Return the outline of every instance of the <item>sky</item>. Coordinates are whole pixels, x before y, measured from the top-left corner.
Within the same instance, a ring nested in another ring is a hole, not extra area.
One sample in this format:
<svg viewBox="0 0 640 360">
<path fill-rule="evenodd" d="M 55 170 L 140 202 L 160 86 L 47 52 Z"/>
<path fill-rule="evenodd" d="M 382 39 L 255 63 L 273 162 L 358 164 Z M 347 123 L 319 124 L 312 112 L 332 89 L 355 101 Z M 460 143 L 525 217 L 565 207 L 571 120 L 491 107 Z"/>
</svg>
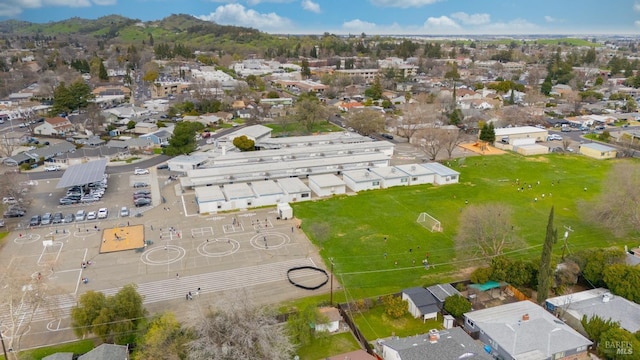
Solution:
<svg viewBox="0 0 640 360">
<path fill-rule="evenodd" d="M 326 32 L 335 34 L 402 35 L 640 35 L 640 0 L 400 0 L 0 0 L 0 21 L 11 18 L 40 23 L 63 20 L 72 17 L 92 19 L 107 15 L 116 14 L 144 21 L 159 20 L 172 14 L 187 14 L 223 25 L 234 25 L 254 28 L 267 33 L 290 34 L 322 34 Z"/>
</svg>

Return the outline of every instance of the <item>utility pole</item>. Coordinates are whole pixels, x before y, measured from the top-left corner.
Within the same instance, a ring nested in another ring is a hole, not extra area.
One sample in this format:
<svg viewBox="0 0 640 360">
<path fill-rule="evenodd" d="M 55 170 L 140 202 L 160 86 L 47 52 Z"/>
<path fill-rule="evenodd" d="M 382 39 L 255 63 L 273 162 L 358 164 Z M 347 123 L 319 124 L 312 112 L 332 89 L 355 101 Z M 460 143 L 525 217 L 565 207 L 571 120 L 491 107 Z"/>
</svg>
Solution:
<svg viewBox="0 0 640 360">
<path fill-rule="evenodd" d="M 333 271 L 334 265 L 333 258 L 331 257 L 329 258 L 330 264 L 330 304 L 332 307 L 333 303 Z"/>
<path fill-rule="evenodd" d="M 0 342 L 2 343 L 2 347 L 4 355 L 4 358 L 8 360 L 9 358 L 6 349 L 3 336 L 2 335 L 2 331 L 0 331 Z"/>
</svg>

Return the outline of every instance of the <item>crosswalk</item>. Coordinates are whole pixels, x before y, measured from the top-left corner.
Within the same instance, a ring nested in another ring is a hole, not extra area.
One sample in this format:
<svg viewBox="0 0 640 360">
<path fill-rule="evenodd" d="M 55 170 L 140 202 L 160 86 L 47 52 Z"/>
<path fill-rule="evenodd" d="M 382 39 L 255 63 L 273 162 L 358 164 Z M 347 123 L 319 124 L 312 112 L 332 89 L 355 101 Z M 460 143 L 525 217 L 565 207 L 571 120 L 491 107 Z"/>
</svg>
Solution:
<svg viewBox="0 0 640 360">
<path fill-rule="evenodd" d="M 137 292 L 143 297 L 143 304 L 149 304 L 183 298 L 189 292 L 195 294 L 197 289 L 200 288 L 200 294 L 205 294 L 231 290 L 260 285 L 281 281 L 287 281 L 287 271 L 293 267 L 306 266 L 316 266 L 310 258 L 305 258 L 227 270 L 209 273 L 161 280 L 138 284 Z M 30 322 L 39 322 L 67 318 L 70 314 L 71 308 L 77 304 L 77 298 L 71 294 L 53 296 L 51 303 L 55 310 L 48 306 L 41 306 L 35 310 Z M 324 275 L 317 273 L 313 274 L 305 273 L 292 275 L 296 281 L 303 276 L 305 281 L 311 280 L 315 281 L 316 276 L 321 283 Z M 24 319 L 31 317 L 33 308 L 26 306 L 13 312 Z M 0 309 L 0 323 L 11 323 L 8 309 Z M 105 295 L 110 296 L 117 293 L 122 287 L 115 287 L 101 290 Z"/>
</svg>

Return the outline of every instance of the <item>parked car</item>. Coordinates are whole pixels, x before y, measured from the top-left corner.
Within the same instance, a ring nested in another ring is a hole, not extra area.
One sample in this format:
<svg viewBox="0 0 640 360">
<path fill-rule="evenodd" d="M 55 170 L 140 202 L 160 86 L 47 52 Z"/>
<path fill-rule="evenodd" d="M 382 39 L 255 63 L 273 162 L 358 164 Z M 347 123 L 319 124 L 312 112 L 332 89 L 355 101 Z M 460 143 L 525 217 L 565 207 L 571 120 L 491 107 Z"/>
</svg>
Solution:
<svg viewBox="0 0 640 360">
<path fill-rule="evenodd" d="M 168 164 L 161 164 L 156 167 L 159 170 L 169 169 L 169 168 Z"/>
<path fill-rule="evenodd" d="M 135 195 L 150 195 L 150 191 L 146 189 L 140 189 L 142 190 L 137 190 L 132 194 Z"/>
<path fill-rule="evenodd" d="M 86 214 L 85 210 L 78 210 L 75 215 L 75 220 L 77 221 L 81 221 L 85 220 L 86 216 Z"/>
<path fill-rule="evenodd" d="M 29 224 L 29 226 L 36 226 L 40 225 L 41 220 L 41 216 L 39 215 L 35 215 L 31 217 Z"/>
<path fill-rule="evenodd" d="M 3 215 L 6 219 L 7 218 L 21 217 L 25 215 L 25 212 L 17 210 L 10 210 L 12 209 L 5 211 Z"/>
<path fill-rule="evenodd" d="M 98 210 L 97 217 L 99 219 L 106 219 L 108 216 L 108 209 L 106 208 L 101 208 Z"/>
<path fill-rule="evenodd" d="M 393 135 L 386 133 L 382 133 L 381 136 L 386 139 L 391 140 L 395 139 L 394 138 Z"/>
<path fill-rule="evenodd" d="M 64 218 L 62 213 L 60 212 L 58 212 L 54 214 L 51 221 L 52 224 L 57 224 L 62 223 Z"/>
<path fill-rule="evenodd" d="M 151 199 L 147 198 L 139 198 L 134 200 L 134 205 L 137 207 L 139 207 L 151 205 L 152 202 Z"/>
<path fill-rule="evenodd" d="M 149 170 L 148 169 L 144 169 L 138 168 L 134 170 L 134 175 L 144 175 L 149 174 Z"/>
<path fill-rule="evenodd" d="M 146 187 L 150 186 L 146 183 L 142 182 L 137 182 L 133 184 L 134 189 L 135 188 L 140 188 Z"/>
<path fill-rule="evenodd" d="M 547 137 L 547 141 L 562 141 L 563 139 L 563 137 L 557 134 L 551 134 Z"/>
<path fill-rule="evenodd" d="M 41 221 L 41 225 L 49 225 L 51 222 L 52 218 L 52 214 L 50 213 L 46 213 L 42 216 Z"/>
<path fill-rule="evenodd" d="M 71 205 L 76 203 L 80 200 L 71 199 L 71 198 L 64 197 L 59 200 L 59 204 L 62 205 Z"/>
<path fill-rule="evenodd" d="M 64 223 L 72 223 L 75 219 L 75 217 L 73 213 L 70 213 L 66 215 L 63 220 Z"/>
<path fill-rule="evenodd" d="M 44 170 L 47 172 L 52 171 L 59 171 L 60 169 L 61 168 L 57 165 L 47 165 L 49 166 L 45 166 Z"/>
<path fill-rule="evenodd" d="M 133 200 L 140 199 L 140 198 L 144 198 L 151 199 L 151 195 L 149 194 L 134 194 L 133 196 Z"/>
<path fill-rule="evenodd" d="M 86 218 L 88 220 L 95 220 L 97 218 L 97 214 L 96 211 L 91 211 L 87 213 Z"/>
<path fill-rule="evenodd" d="M 129 209 L 126 207 L 122 207 L 120 211 L 120 217 L 129 217 L 130 215 Z"/>
</svg>

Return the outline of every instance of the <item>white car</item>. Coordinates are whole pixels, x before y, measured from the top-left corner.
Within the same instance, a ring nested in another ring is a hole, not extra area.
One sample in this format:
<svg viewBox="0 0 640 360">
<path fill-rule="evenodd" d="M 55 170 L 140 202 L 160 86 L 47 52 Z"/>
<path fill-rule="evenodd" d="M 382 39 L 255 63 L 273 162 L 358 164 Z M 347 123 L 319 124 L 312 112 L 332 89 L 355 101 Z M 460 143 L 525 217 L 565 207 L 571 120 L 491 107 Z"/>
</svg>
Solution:
<svg viewBox="0 0 640 360">
<path fill-rule="evenodd" d="M 44 169 L 46 172 L 53 171 L 59 171 L 60 169 L 61 168 L 57 165 L 49 165 L 44 168 Z"/>
<path fill-rule="evenodd" d="M 563 139 L 563 137 L 557 134 L 552 134 L 548 136 L 547 141 L 562 141 Z"/>
<path fill-rule="evenodd" d="M 91 211 L 87 213 L 86 219 L 89 220 L 95 220 L 97 217 L 97 213 L 95 211 Z"/>
<path fill-rule="evenodd" d="M 106 219 L 108 216 L 108 209 L 106 208 L 101 208 L 98 210 L 97 217 L 99 219 Z"/>
<path fill-rule="evenodd" d="M 144 169 L 138 168 L 134 170 L 134 175 L 144 175 L 149 174 L 149 170 L 148 169 Z"/>
<path fill-rule="evenodd" d="M 120 216 L 123 217 L 129 217 L 130 215 L 129 209 L 126 207 L 122 207 L 120 211 Z"/>
</svg>

